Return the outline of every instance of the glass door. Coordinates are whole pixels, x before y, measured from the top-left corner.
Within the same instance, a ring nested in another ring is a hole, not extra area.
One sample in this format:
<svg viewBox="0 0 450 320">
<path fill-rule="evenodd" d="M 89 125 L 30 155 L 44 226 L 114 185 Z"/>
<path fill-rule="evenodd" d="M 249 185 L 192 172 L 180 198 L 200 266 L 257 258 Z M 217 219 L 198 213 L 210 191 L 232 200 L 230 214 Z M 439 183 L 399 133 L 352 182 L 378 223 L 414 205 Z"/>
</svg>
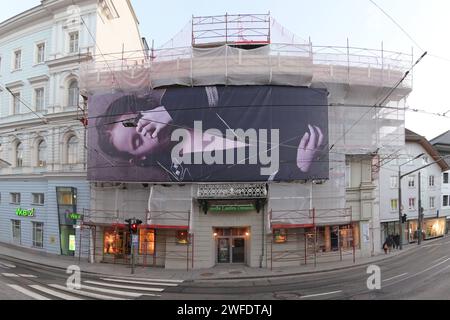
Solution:
<svg viewBox="0 0 450 320">
<path fill-rule="evenodd" d="M 231 259 L 230 250 L 230 238 L 219 238 L 218 241 L 218 263 L 229 263 L 231 262 L 230 257 Z"/>
<path fill-rule="evenodd" d="M 233 240 L 232 253 L 232 263 L 245 263 L 245 239 L 243 238 L 234 238 Z"/>
</svg>

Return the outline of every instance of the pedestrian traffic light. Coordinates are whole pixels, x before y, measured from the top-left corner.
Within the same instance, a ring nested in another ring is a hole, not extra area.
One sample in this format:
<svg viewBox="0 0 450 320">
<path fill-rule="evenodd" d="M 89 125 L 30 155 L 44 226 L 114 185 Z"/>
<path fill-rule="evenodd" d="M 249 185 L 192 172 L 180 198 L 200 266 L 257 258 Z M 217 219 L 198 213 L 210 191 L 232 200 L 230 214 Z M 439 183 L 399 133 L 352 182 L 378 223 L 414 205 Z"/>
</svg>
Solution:
<svg viewBox="0 0 450 320">
<path fill-rule="evenodd" d="M 402 217 L 402 223 L 406 223 L 407 221 L 407 216 L 405 213 Z"/>
</svg>

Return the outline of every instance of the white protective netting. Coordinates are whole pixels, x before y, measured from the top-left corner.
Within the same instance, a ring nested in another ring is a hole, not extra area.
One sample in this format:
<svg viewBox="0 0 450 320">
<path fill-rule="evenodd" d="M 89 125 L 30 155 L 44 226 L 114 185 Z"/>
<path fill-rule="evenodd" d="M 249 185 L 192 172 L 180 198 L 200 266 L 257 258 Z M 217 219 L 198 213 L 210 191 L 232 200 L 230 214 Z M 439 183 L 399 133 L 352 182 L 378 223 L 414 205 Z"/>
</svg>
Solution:
<svg viewBox="0 0 450 320">
<path fill-rule="evenodd" d="M 192 47 L 192 21 L 179 34 L 159 49 L 151 51 L 151 59 L 146 59 L 142 52 L 111 54 L 95 56 L 93 60 L 83 63 L 80 71 L 82 90 L 88 94 L 121 91 L 132 91 L 178 85 L 187 86 L 234 85 L 281 85 L 329 89 L 329 124 L 330 180 L 321 184 L 271 184 L 269 203 L 273 221 L 281 223 L 303 224 L 311 220 L 309 213 L 299 218 L 298 212 L 307 212 L 312 209 L 322 212 L 323 221 L 332 220 L 337 211 L 345 209 L 345 167 L 346 155 L 366 155 L 377 152 L 380 158 L 385 158 L 404 147 L 405 116 L 404 99 L 412 90 L 411 74 L 401 81 L 412 65 L 413 57 L 407 54 L 376 49 L 326 46 L 313 46 L 310 42 L 295 36 L 272 19 L 271 43 L 248 50 L 225 44 L 208 47 Z M 149 212 L 184 211 L 191 206 L 186 192 L 178 208 L 177 202 L 167 204 L 167 199 L 180 197 L 159 191 L 155 186 Z M 377 107 L 382 101 L 384 107 Z M 291 201 L 284 201 L 288 197 Z"/>
</svg>

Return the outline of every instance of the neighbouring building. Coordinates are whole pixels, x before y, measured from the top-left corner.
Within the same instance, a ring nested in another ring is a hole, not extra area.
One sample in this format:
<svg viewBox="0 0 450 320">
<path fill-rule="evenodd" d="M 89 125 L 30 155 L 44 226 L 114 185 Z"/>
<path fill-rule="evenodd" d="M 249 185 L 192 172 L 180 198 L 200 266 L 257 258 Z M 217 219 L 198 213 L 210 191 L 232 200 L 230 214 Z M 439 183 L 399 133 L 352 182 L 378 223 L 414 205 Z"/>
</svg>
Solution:
<svg viewBox="0 0 450 320">
<path fill-rule="evenodd" d="M 425 240 L 443 236 L 446 231 L 446 221 L 448 214 L 441 200 L 442 177 L 449 169 L 448 165 L 438 152 L 427 139 L 407 129 L 405 147 L 391 158 L 384 159 L 381 163 L 380 176 L 380 203 L 381 237 L 383 241 L 390 235 L 399 235 L 399 206 L 401 206 L 402 216 L 407 215 L 402 227 L 403 233 L 402 244 L 417 242 L 418 238 L 419 201 L 422 205 L 423 211 L 422 235 Z M 399 201 L 399 168 L 402 175 L 414 172 L 404 177 L 401 182 L 401 205 Z M 413 171 L 427 165 L 431 165 L 415 172 Z"/>
<path fill-rule="evenodd" d="M 450 185 L 449 178 L 450 170 L 449 170 L 442 173 L 441 186 L 441 197 L 440 199 L 442 207 L 442 216 L 447 216 L 447 228 L 446 232 L 448 233 L 450 228 Z M 450 167 L 450 130 L 431 140 L 430 142 L 438 151 L 442 157 L 448 157 L 444 159 Z"/>
<path fill-rule="evenodd" d="M 87 245 L 81 243 L 79 229 L 83 211 L 90 208 L 90 185 L 86 178 L 86 112 L 84 100 L 80 95 L 79 72 L 80 63 L 94 58 L 100 51 L 110 53 L 128 50 L 136 51 L 144 49 L 144 43 L 138 32 L 138 22 L 130 2 L 126 0 L 42 0 L 39 5 L 0 23 L 0 241 L 55 254 L 70 255 L 81 253 L 80 244 L 84 255 L 88 250 Z"/>
<path fill-rule="evenodd" d="M 232 15 L 208 17 L 193 17 L 190 30 L 182 32 L 163 48 L 152 51 L 150 61 L 137 65 L 118 58 L 111 69 L 100 59 L 83 63 L 82 87 L 90 93 L 88 101 L 90 116 L 99 119 L 112 110 L 118 111 L 124 100 L 132 106 L 153 102 L 154 112 L 165 113 L 172 107 L 171 94 L 182 93 L 176 101 L 181 109 L 187 104 L 190 111 L 185 118 L 205 118 L 204 113 L 220 109 L 225 112 L 235 109 L 250 111 L 257 106 L 285 104 L 285 97 L 294 94 L 319 95 L 322 102 L 305 98 L 292 103 L 299 108 L 309 108 L 300 116 L 284 118 L 286 128 L 297 119 L 300 124 L 313 114 L 326 108 L 321 125 L 327 129 L 325 138 L 320 136 L 322 156 L 315 158 L 314 165 L 322 167 L 321 174 L 306 174 L 301 178 L 277 177 L 278 171 L 264 181 L 251 179 L 251 166 L 237 174 L 232 166 L 219 172 L 208 166 L 201 167 L 207 174 L 195 179 L 188 178 L 197 173 L 184 167 L 185 162 L 172 162 L 172 166 L 157 165 L 147 166 L 148 157 L 136 156 L 120 148 L 122 160 L 113 157 L 117 152 L 102 146 L 124 136 L 112 134 L 113 129 L 128 134 L 123 128 L 134 128 L 145 116 L 134 107 L 117 119 L 97 120 L 89 135 L 89 167 L 96 168 L 88 173 L 92 186 L 91 206 L 82 223 L 89 234 L 91 261 L 129 264 L 132 246 L 130 235 L 125 220 L 135 217 L 143 221 L 136 239 L 138 264 L 173 269 L 194 269 L 233 264 L 267 268 L 319 263 L 323 261 L 365 257 L 381 252 L 380 211 L 385 198 L 379 196 L 383 180 L 378 169 L 379 160 L 405 145 L 404 100 L 412 90 L 411 77 L 398 84 L 414 61 L 412 55 L 389 52 L 383 49 L 363 50 L 356 48 L 320 47 L 298 39 L 266 15 Z M 213 119 L 220 127 L 230 119 L 237 123 L 249 115 L 242 112 L 239 117 L 214 115 Z M 133 138 L 129 144 L 136 150 L 145 142 L 143 134 Z M 167 117 L 160 124 L 176 123 L 176 117 Z M 193 103 L 189 100 L 205 92 L 205 98 Z M 270 114 L 273 120 L 283 116 L 282 111 Z M 141 92 L 145 87 L 155 96 L 149 97 Z M 299 152 L 297 166 L 301 167 L 303 153 Z M 301 140 L 300 149 L 310 151 Z M 390 108 L 376 107 L 381 101 Z M 261 122 L 266 119 L 261 116 L 253 116 Z M 283 96 L 276 92 L 291 92 Z"/>
</svg>

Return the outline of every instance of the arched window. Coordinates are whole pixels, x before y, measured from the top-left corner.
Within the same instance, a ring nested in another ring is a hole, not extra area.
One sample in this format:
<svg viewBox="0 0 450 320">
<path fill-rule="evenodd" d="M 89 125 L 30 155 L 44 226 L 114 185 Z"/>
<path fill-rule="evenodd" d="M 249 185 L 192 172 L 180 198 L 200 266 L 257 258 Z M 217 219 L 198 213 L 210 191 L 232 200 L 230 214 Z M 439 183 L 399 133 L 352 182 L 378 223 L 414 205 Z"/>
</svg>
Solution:
<svg viewBox="0 0 450 320">
<path fill-rule="evenodd" d="M 75 136 L 71 136 L 67 141 L 67 163 L 70 164 L 76 164 L 78 161 L 78 147 L 79 141 L 77 137 Z"/>
<path fill-rule="evenodd" d="M 37 154 L 37 161 L 38 167 L 46 167 L 47 163 L 47 145 L 45 141 L 43 140 L 42 140 L 38 143 Z"/>
<path fill-rule="evenodd" d="M 23 155 L 24 151 L 23 144 L 20 142 L 19 141 L 16 145 L 16 167 L 23 167 Z"/>
<path fill-rule="evenodd" d="M 78 106 L 79 102 L 79 90 L 78 81 L 76 80 L 72 80 L 69 85 L 68 92 L 68 106 L 74 107 L 72 106 Z"/>
</svg>

